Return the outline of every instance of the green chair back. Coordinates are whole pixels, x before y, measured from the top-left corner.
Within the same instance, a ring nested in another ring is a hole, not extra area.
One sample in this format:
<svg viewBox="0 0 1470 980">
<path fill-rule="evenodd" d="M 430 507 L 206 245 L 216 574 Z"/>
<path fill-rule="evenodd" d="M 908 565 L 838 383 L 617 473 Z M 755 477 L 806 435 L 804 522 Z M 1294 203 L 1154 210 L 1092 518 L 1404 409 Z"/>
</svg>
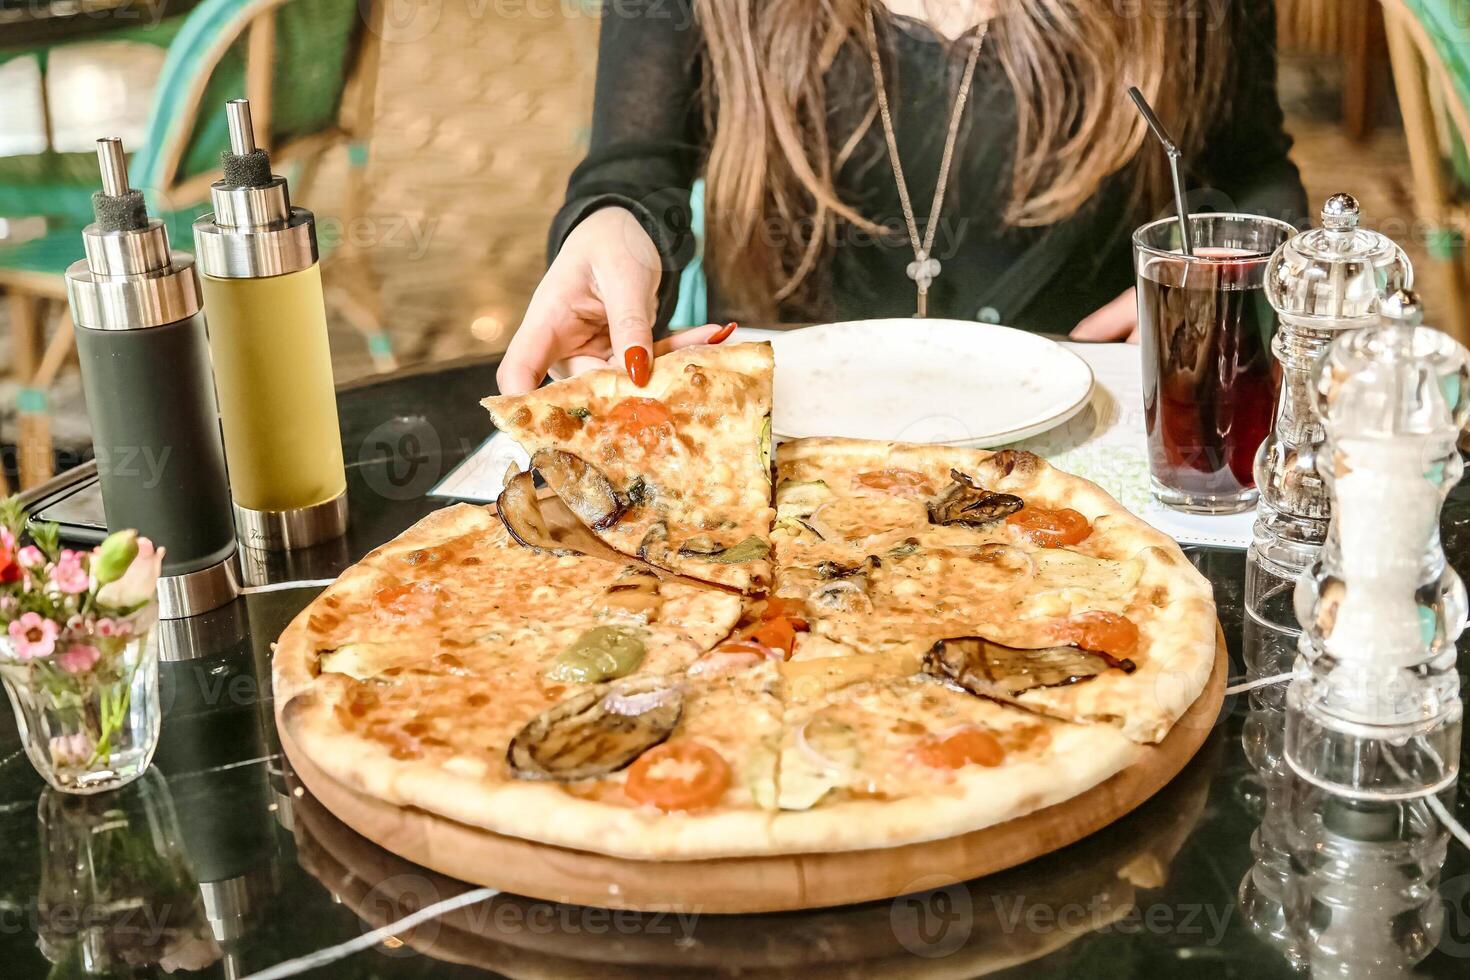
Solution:
<svg viewBox="0 0 1470 980">
<path fill-rule="evenodd" d="M 1447 81 L 1461 105 L 1470 110 L 1470 0 L 1403 0 L 1404 5 L 1425 30 L 1443 67 Z M 1465 145 L 1466 134 L 1453 131 L 1450 143 L 1449 162 L 1463 190 L 1470 191 L 1470 158 Z"/>
</svg>

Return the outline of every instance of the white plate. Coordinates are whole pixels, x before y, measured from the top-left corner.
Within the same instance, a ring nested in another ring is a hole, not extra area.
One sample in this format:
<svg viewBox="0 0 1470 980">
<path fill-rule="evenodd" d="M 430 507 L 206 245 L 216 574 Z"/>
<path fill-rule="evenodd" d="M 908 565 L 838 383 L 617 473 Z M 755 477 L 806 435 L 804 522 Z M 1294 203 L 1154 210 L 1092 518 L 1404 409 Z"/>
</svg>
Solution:
<svg viewBox="0 0 1470 980">
<path fill-rule="evenodd" d="M 977 322 L 933 319 L 882 319 L 828 324 L 784 333 L 772 339 L 776 360 L 773 431 L 783 437 L 835 436 L 986 448 L 1042 433 L 1068 420 L 1088 403 L 1094 383 L 1091 369 L 1080 357 L 1049 339 L 1015 329 Z"/>
</svg>

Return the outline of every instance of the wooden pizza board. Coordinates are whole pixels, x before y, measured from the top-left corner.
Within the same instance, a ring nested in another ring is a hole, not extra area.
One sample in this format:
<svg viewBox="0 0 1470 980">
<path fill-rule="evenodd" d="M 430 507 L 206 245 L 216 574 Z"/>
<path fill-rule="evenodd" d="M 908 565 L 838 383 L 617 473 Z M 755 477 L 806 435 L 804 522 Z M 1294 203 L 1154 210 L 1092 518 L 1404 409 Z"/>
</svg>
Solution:
<svg viewBox="0 0 1470 980">
<path fill-rule="evenodd" d="M 563 848 L 496 834 L 413 808 L 400 807 L 360 794 L 324 774 L 295 746 L 277 714 L 282 747 L 301 782 L 320 803 L 356 832 L 409 861 L 458 879 L 538 899 L 618 909 L 721 914 L 786 911 L 853 904 L 926 890 L 941 884 L 977 878 L 1010 868 L 1078 841 L 1127 814 L 1168 784 L 1196 753 L 1216 724 L 1224 697 L 1229 662 L 1223 636 L 1217 632 L 1217 659 L 1204 691 L 1159 745 L 1147 747 L 1143 759 L 1080 795 L 1031 814 L 961 836 L 885 849 L 688 861 L 640 861 Z"/>
</svg>

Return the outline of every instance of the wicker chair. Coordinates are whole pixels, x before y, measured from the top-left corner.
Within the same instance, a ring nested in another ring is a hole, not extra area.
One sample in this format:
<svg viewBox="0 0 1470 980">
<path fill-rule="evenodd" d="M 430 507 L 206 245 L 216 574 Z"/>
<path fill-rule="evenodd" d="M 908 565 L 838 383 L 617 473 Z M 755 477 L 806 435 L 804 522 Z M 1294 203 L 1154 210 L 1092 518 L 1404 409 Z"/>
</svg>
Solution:
<svg viewBox="0 0 1470 980">
<path fill-rule="evenodd" d="M 325 152 L 347 146 L 351 163 L 341 219 L 350 221 L 360 205 L 361 166 L 372 120 L 379 32 L 375 23 L 364 23 L 356 0 L 205 0 L 149 35 L 150 42 L 166 41 L 168 49 L 150 112 L 146 138 L 130 159 L 130 180 L 148 194 L 151 209 L 166 221 L 175 248 L 192 249 L 192 220 L 208 210 L 208 188 L 218 177 L 219 152 L 229 145 L 222 104 L 240 95 L 251 99 L 257 143 L 271 150 L 278 169 L 296 168 L 292 197 L 310 202 L 310 185 Z M 42 167 L 25 160 L 0 166 L 0 215 L 38 214 L 46 217 L 46 234 L 7 245 L 0 239 L 0 286 L 8 294 L 14 371 L 22 386 L 18 399 L 18 466 L 22 488 L 50 478 L 54 467 L 46 393 L 72 352 L 72 325 L 65 301 L 64 268 L 81 256 L 80 230 L 90 219 L 90 195 L 96 184 L 94 158 L 47 151 Z M 344 244 L 333 253 L 329 288 L 334 304 L 364 336 L 379 371 L 397 366 L 371 297 L 376 296 L 361 258 Z M 377 16 L 378 6 L 363 6 L 369 17 Z"/>
<path fill-rule="evenodd" d="M 1464 231 L 1470 220 L 1470 165 L 1465 148 L 1470 138 L 1470 23 L 1463 18 L 1470 9 L 1449 0 L 1382 0 L 1390 54 L 1408 144 L 1417 217 L 1428 226 L 1427 249 L 1432 260 L 1442 265 L 1448 285 L 1450 322 L 1441 325 L 1462 341 L 1470 341 L 1470 301 L 1465 264 Z"/>
</svg>

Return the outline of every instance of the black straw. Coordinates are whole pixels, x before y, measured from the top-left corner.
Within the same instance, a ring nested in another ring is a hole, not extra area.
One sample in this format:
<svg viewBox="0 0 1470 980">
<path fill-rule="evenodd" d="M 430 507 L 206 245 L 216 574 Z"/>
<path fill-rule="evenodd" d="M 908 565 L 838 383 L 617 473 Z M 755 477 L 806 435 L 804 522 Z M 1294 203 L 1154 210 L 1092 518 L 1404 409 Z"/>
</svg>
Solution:
<svg viewBox="0 0 1470 980">
<path fill-rule="evenodd" d="M 1183 254 L 1192 257 L 1194 252 L 1180 166 L 1181 152 L 1165 130 L 1162 124 L 1137 86 L 1130 86 L 1127 91 L 1149 128 L 1160 142 L 1167 154 L 1180 229 Z"/>
</svg>

